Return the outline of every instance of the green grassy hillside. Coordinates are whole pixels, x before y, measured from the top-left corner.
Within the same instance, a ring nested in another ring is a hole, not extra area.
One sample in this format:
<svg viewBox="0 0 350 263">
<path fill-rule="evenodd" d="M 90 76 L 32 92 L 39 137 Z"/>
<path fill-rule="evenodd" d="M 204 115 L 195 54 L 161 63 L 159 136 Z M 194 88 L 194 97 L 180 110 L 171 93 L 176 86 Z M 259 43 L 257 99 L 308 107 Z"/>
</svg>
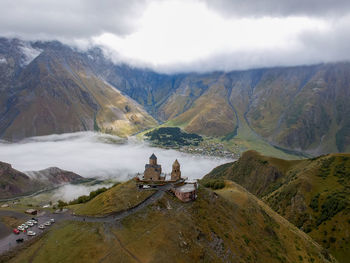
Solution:
<svg viewBox="0 0 350 263">
<path fill-rule="evenodd" d="M 116 185 L 110 189 L 94 198 L 90 201 L 84 204 L 72 205 L 68 207 L 73 210 L 76 214 L 81 215 L 98 216 L 102 216 L 110 214 L 116 212 L 123 211 L 127 209 L 135 206 L 150 196 L 155 192 L 151 190 L 145 191 L 138 191 L 135 184 L 134 180 L 130 180 L 130 181 Z"/>
<path fill-rule="evenodd" d="M 161 199 L 136 213 L 127 217 L 117 224 L 70 222 L 56 225 L 52 230 L 31 246 L 19 252 L 9 262 L 127 262 L 276 262 L 328 262 L 333 261 L 330 255 L 309 237 L 270 209 L 262 202 L 234 183 L 228 183 L 226 188 L 216 192 L 203 188 L 199 189 L 198 198 L 195 202 L 183 203 L 176 198 L 169 194 L 165 194 Z"/>
<path fill-rule="evenodd" d="M 262 199 L 277 212 L 306 232 L 318 242 L 328 249 L 338 258 L 340 262 L 344 262 L 349 257 L 350 233 L 349 235 L 350 223 L 350 154 L 332 154 L 305 160 L 288 161 L 276 158 L 263 156 L 253 151 L 245 152 L 237 162 L 226 164 L 216 168 L 205 178 L 225 178 L 236 182 Z"/>
</svg>

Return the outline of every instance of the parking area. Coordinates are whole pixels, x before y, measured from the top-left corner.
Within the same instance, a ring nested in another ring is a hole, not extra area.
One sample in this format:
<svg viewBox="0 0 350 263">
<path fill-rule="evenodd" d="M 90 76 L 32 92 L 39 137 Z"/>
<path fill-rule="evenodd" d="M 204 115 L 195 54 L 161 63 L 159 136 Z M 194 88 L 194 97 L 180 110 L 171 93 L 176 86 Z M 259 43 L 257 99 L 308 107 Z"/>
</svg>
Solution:
<svg viewBox="0 0 350 263">
<path fill-rule="evenodd" d="M 27 226 L 23 228 L 19 226 L 15 229 L 11 229 L 1 224 L 0 225 L 1 236 L 0 241 L 0 254 L 1 254 L 13 248 L 17 245 L 35 237 L 43 233 L 55 223 L 50 220 L 56 221 L 53 214 L 49 213 L 44 214 L 39 216 L 28 216 L 21 213 L 9 211 L 1 211 L 1 215 L 11 216 L 15 216 L 17 218 L 21 218 L 21 222 Z M 35 218 L 38 222 L 34 223 L 32 218 Z M 15 230 L 17 228 L 18 232 Z M 14 233 L 17 232 L 18 234 Z"/>
</svg>

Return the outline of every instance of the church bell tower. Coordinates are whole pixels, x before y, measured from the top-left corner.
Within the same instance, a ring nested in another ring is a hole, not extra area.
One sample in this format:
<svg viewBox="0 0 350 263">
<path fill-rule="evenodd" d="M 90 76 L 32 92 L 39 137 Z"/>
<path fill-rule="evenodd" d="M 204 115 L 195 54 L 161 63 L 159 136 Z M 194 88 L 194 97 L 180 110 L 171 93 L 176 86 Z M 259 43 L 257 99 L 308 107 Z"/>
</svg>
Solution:
<svg viewBox="0 0 350 263">
<path fill-rule="evenodd" d="M 181 177 L 180 165 L 177 159 L 176 159 L 172 166 L 171 179 L 172 181 L 176 181 L 182 178 Z"/>
</svg>

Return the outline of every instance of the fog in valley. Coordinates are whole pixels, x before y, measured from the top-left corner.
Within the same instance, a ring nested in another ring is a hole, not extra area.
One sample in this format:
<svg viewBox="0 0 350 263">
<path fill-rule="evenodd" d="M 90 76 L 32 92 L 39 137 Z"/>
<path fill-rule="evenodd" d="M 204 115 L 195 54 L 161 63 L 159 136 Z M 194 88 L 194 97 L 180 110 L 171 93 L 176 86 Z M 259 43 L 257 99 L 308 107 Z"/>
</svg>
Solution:
<svg viewBox="0 0 350 263">
<path fill-rule="evenodd" d="M 200 156 L 195 156 L 173 150 L 169 150 L 151 147 L 144 143 L 132 138 L 127 141 L 115 136 L 91 132 L 79 132 L 59 135 L 53 135 L 29 138 L 16 143 L 0 142 L 0 161 L 12 164 L 13 168 L 22 171 L 32 171 L 44 169 L 50 167 L 58 167 L 62 169 L 72 171 L 84 177 L 104 179 L 111 179 L 115 181 L 123 181 L 134 176 L 139 172 L 143 172 L 145 164 L 152 153 L 156 154 L 158 161 L 161 165 L 164 173 L 170 173 L 172 164 L 176 158 L 180 161 L 183 176 L 192 179 L 199 179 L 220 164 L 232 161 L 228 159 Z M 70 199 L 83 194 L 87 194 L 91 189 L 84 186 L 74 186 L 70 185 L 61 188 L 55 192 L 59 195 L 66 195 L 65 199 Z"/>
</svg>

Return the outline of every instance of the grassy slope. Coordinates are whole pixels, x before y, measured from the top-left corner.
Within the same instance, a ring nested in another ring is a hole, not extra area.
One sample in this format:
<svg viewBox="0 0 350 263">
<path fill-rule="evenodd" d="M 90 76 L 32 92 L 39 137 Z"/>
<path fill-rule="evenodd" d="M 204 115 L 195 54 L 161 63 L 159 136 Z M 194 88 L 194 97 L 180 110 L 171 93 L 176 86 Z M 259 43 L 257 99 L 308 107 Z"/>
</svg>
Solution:
<svg viewBox="0 0 350 263">
<path fill-rule="evenodd" d="M 215 168 L 207 177 L 223 177 L 235 181 L 268 203 L 273 209 L 310 234 L 314 239 L 327 248 L 342 262 L 349 257 L 350 253 L 348 249 L 350 241 L 349 229 L 350 201 L 349 187 L 350 159 L 350 154 L 335 154 L 307 160 L 289 161 L 270 157 L 262 156 L 255 152 L 251 151 L 244 154 L 238 162 L 223 165 Z M 318 201 L 316 208 L 311 208 L 310 204 L 315 197 Z M 336 210 L 342 206 L 346 207 L 339 212 Z M 341 175 L 339 171 L 344 169 L 344 175 Z"/>
<path fill-rule="evenodd" d="M 127 209 L 133 207 L 144 200 L 148 197 L 152 195 L 154 191 L 138 191 L 133 180 L 120 184 L 110 189 L 104 193 L 99 195 L 90 201 L 85 204 L 72 205 L 70 207 L 75 213 L 80 215 L 101 216 L 116 212 L 122 211 Z"/>
<path fill-rule="evenodd" d="M 216 194 L 210 190 L 200 188 L 197 201 L 184 204 L 174 197 L 167 194 L 161 200 L 126 218 L 119 225 L 111 225 L 96 223 L 69 222 L 56 226 L 35 244 L 19 253 L 10 262 L 153 262 L 301 262 L 327 262 L 319 245 L 313 241 L 306 235 L 282 218 L 253 196 L 234 183 L 230 183 L 227 188 L 220 190 Z"/>
</svg>

